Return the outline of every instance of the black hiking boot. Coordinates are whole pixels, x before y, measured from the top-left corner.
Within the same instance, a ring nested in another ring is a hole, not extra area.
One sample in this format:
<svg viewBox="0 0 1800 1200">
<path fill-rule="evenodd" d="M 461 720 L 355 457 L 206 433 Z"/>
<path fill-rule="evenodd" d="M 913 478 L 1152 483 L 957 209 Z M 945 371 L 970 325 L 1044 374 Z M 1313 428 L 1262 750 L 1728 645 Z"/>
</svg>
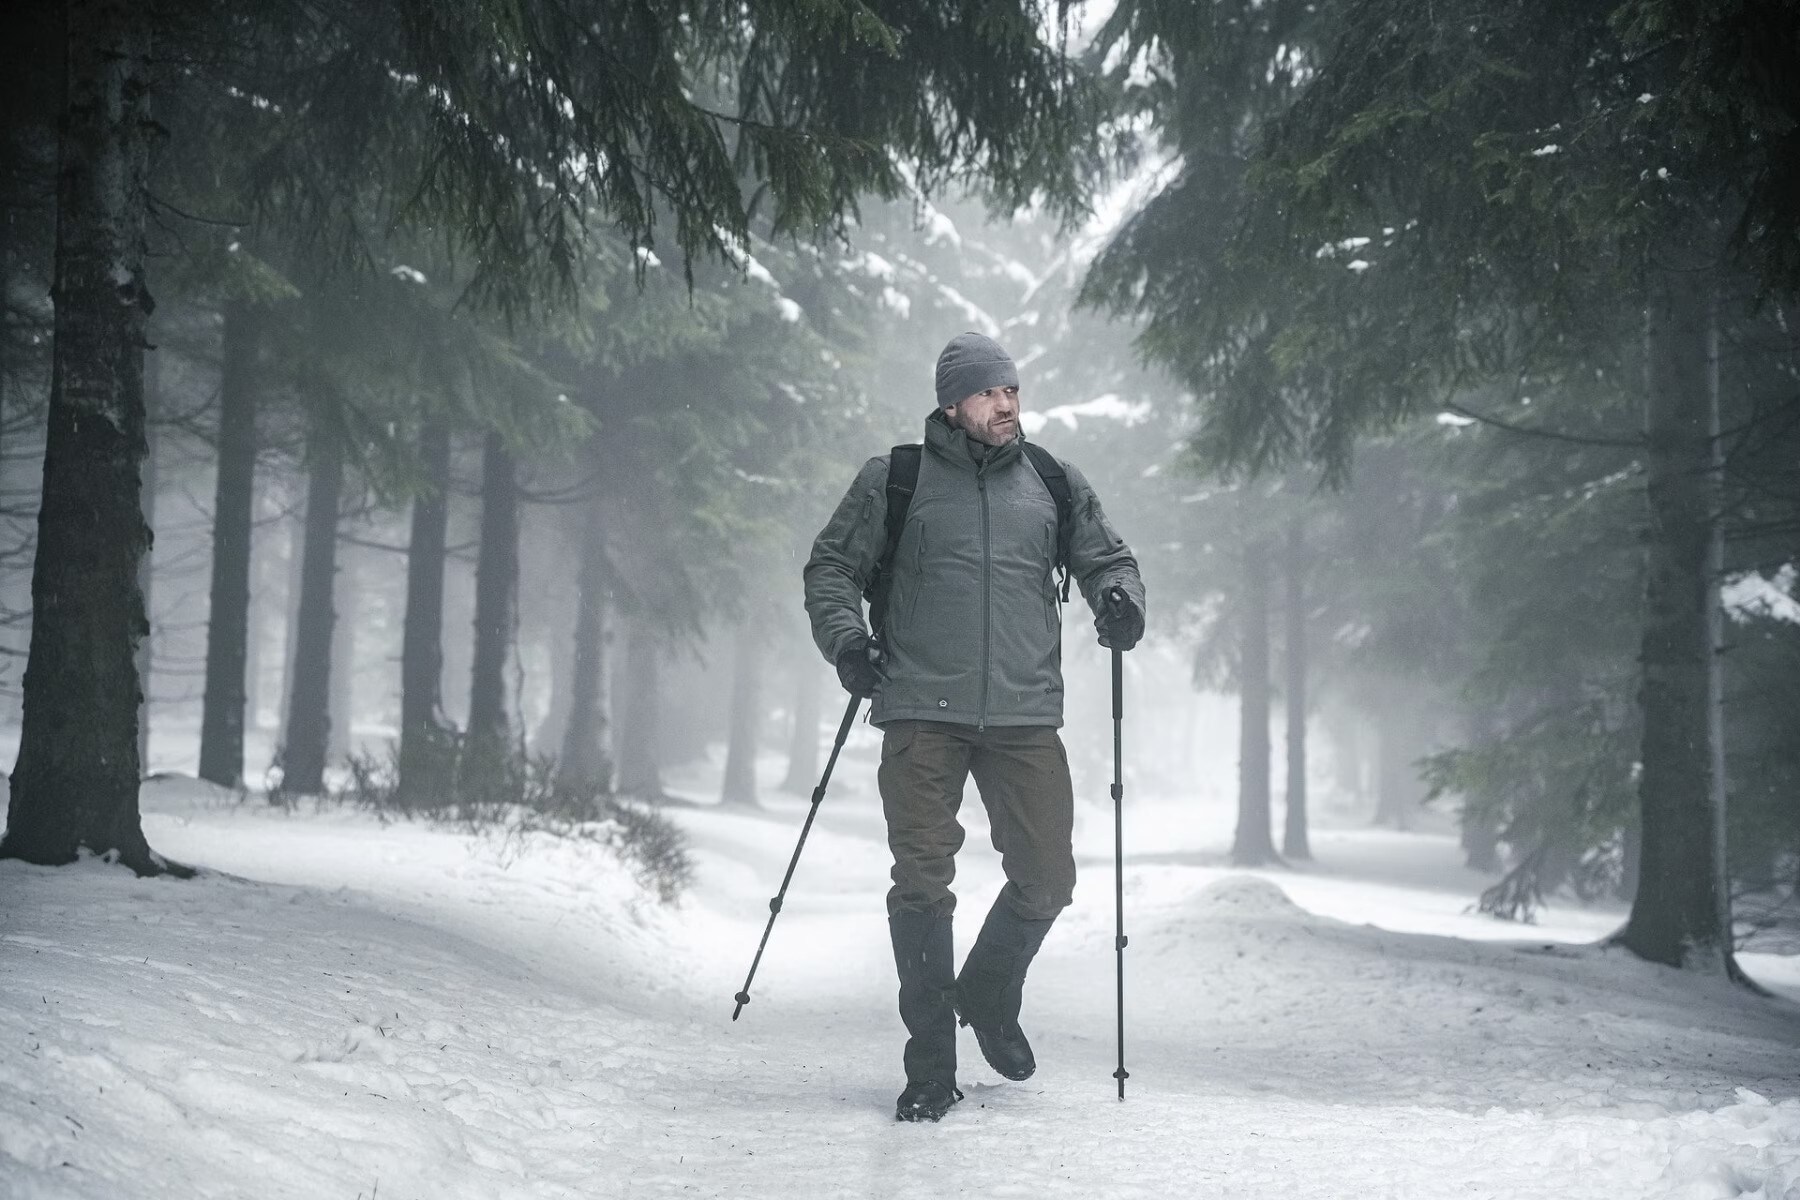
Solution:
<svg viewBox="0 0 1800 1200">
<path fill-rule="evenodd" d="M 1010 1080 L 1021 1081 L 1035 1073 L 1035 1057 L 1018 1020 L 1022 1004 L 1022 988 L 1028 967 L 1055 919 L 1027 920 L 1017 917 L 1003 899 L 996 900 L 956 982 L 956 1006 L 961 1023 L 972 1028 L 984 1058 L 997 1073 Z"/>
<path fill-rule="evenodd" d="M 952 1106 L 964 1097 L 961 1091 L 933 1080 L 910 1082 L 897 1100 L 896 1119 L 902 1121 L 939 1121 Z"/>
<path fill-rule="evenodd" d="M 890 916 L 890 928 L 899 980 L 898 1010 L 909 1034 L 904 1053 L 904 1065 L 908 1086 L 897 1107 L 897 1117 L 904 1120 L 937 1119 L 953 1104 L 956 1093 L 956 1028 L 954 960 L 951 918 L 930 913 L 904 912 Z M 909 1102 L 916 1115 L 908 1116 Z"/>
</svg>

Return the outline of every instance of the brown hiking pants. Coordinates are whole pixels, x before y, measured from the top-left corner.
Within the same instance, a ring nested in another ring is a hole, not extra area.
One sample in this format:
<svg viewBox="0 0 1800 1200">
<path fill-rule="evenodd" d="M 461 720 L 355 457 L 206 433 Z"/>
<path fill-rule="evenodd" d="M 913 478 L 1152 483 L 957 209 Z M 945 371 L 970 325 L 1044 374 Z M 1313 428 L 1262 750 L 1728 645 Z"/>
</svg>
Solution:
<svg viewBox="0 0 1800 1200">
<path fill-rule="evenodd" d="M 1070 903 L 1076 876 L 1072 852 L 1073 796 L 1066 753 L 1054 726 L 977 727 L 920 720 L 896 720 L 886 724 L 878 779 L 894 862 L 888 912 L 931 912 L 948 917 L 954 910 L 954 858 L 966 835 L 957 818 L 965 782 L 972 773 L 990 820 L 993 845 L 1000 853 L 1008 882 L 1000 896 L 1022 920 L 1051 919 Z"/>
</svg>

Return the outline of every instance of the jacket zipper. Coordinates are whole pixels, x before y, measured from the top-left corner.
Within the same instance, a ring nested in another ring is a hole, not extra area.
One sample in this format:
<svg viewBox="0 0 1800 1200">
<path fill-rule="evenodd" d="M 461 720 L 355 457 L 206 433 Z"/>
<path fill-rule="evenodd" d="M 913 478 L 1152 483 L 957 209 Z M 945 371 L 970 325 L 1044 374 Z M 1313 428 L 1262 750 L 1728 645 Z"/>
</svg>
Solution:
<svg viewBox="0 0 1800 1200">
<path fill-rule="evenodd" d="M 990 577 L 991 539 L 989 507 L 984 474 L 986 465 L 985 461 L 977 467 L 977 485 L 980 498 L 983 547 L 982 562 L 983 606 L 982 672 L 978 718 L 978 732 L 985 730 L 985 716 L 988 702 L 989 680 L 991 673 L 990 655 L 991 619 L 991 582 Z"/>
</svg>

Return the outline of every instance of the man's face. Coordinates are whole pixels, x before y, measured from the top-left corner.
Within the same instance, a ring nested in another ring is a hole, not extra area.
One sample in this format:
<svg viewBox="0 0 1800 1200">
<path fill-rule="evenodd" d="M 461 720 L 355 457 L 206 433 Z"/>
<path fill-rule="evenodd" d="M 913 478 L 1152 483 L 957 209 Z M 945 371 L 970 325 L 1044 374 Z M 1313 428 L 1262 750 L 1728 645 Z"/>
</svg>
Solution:
<svg viewBox="0 0 1800 1200">
<path fill-rule="evenodd" d="M 965 431 L 970 438 L 988 445 L 1001 446 L 1013 440 L 1019 433 L 1020 394 L 1017 386 L 991 388 L 974 394 L 946 410 L 946 415 L 952 425 Z"/>
</svg>

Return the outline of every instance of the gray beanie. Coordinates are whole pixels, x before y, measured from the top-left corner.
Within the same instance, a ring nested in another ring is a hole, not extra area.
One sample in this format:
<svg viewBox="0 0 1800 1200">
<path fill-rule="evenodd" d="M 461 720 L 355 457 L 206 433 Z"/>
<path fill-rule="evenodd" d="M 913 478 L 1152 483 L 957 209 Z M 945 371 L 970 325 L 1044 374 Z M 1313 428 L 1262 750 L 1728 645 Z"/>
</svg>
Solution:
<svg viewBox="0 0 1800 1200">
<path fill-rule="evenodd" d="M 957 404 L 972 395 L 993 387 L 1018 387 L 1019 379 L 1014 362 L 996 341 L 978 333 L 966 332 L 953 338 L 942 351 L 936 363 L 935 384 L 938 407 L 944 408 Z"/>
</svg>

